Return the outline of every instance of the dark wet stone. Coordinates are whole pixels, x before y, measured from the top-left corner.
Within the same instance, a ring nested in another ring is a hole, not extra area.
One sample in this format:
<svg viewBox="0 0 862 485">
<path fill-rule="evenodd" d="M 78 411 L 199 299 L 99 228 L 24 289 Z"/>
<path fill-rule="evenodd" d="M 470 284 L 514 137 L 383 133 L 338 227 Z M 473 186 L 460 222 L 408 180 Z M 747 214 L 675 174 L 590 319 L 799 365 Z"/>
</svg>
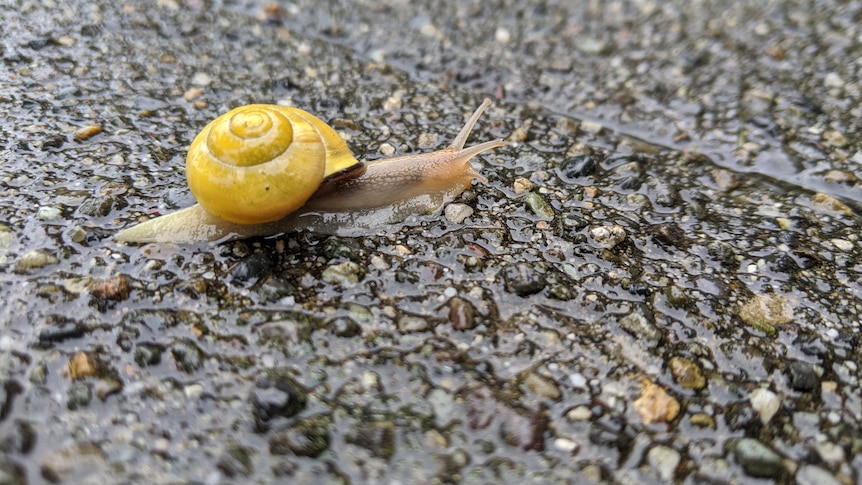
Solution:
<svg viewBox="0 0 862 485">
<path fill-rule="evenodd" d="M 672 222 L 668 223 L 663 223 L 652 227 L 652 233 L 656 240 L 663 244 L 684 249 L 688 246 L 684 231 L 676 224 Z"/>
<path fill-rule="evenodd" d="M 791 387 L 797 391 L 808 392 L 814 391 L 819 387 L 820 381 L 819 377 L 814 367 L 809 364 L 797 361 L 794 361 L 789 364 L 790 380 Z"/>
<path fill-rule="evenodd" d="M 36 441 L 37 436 L 35 427 L 30 422 L 21 420 L 16 420 L 7 426 L 0 427 L 0 452 L 5 453 L 16 453 L 25 454 L 31 451 Z M 0 480 L 0 484 L 7 483 Z M 0 472 L 1 477 L 3 472 Z"/>
<path fill-rule="evenodd" d="M 568 183 L 575 183 L 576 179 L 592 175 L 595 173 L 598 165 L 594 156 L 585 154 L 567 160 L 560 169 L 559 173 L 561 178 Z"/>
<path fill-rule="evenodd" d="M 371 452 L 373 456 L 385 459 L 389 459 L 396 452 L 395 443 L 395 425 L 389 421 L 384 421 L 380 422 L 365 423 L 358 426 L 355 433 L 348 438 L 348 442 L 352 443 L 367 449 Z"/>
<path fill-rule="evenodd" d="M 723 241 L 716 241 L 708 244 L 707 248 L 708 254 L 715 260 L 730 269 L 739 267 L 739 263 L 736 259 L 735 249 L 729 244 Z"/>
<path fill-rule="evenodd" d="M 255 451 L 250 448 L 242 446 L 236 443 L 229 443 L 219 457 L 216 465 L 223 475 L 230 478 L 245 477 L 251 476 L 254 470 L 251 456 Z"/>
<path fill-rule="evenodd" d="M 672 307 L 678 309 L 684 307 L 691 301 L 684 289 L 676 285 L 671 285 L 665 288 L 664 293 L 668 303 Z"/>
<path fill-rule="evenodd" d="M 815 335 L 800 335 L 794 344 L 799 346 L 799 347 L 805 354 L 822 358 L 826 358 L 829 354 L 829 349 L 821 338 Z"/>
<path fill-rule="evenodd" d="M 779 252 L 774 258 L 772 262 L 772 269 L 775 271 L 789 274 L 793 274 L 797 272 L 801 269 L 793 257 L 789 254 L 784 252 Z"/>
<path fill-rule="evenodd" d="M 245 259 L 234 265 L 230 272 L 235 280 L 242 281 L 256 280 L 271 273 L 277 263 L 277 256 L 266 252 L 255 254 Z"/>
<path fill-rule="evenodd" d="M 70 384 L 67 393 L 66 405 L 69 410 L 75 410 L 88 405 L 92 397 L 92 391 L 88 383 L 80 382 Z"/>
<path fill-rule="evenodd" d="M 731 430 L 736 431 L 744 430 L 749 432 L 756 433 L 762 427 L 762 423 L 758 414 L 750 405 L 747 400 L 730 405 L 724 417 L 727 425 Z"/>
<path fill-rule="evenodd" d="M 321 416 L 317 416 L 303 420 L 285 429 L 274 431 L 269 438 L 269 448 L 271 454 L 276 455 L 294 454 L 298 456 L 315 457 L 326 451 L 330 442 L 329 419 Z"/>
<path fill-rule="evenodd" d="M 201 368 L 204 362 L 205 357 L 203 353 L 193 342 L 185 340 L 180 340 L 173 343 L 170 347 L 170 351 L 175 361 L 177 368 L 182 371 L 190 373 L 195 371 Z"/>
<path fill-rule="evenodd" d="M 339 337 L 348 338 L 356 337 L 361 335 L 362 329 L 358 323 L 349 317 L 340 317 L 331 321 L 329 325 L 333 334 Z"/>
<path fill-rule="evenodd" d="M 677 188 L 672 184 L 662 180 L 653 180 L 649 185 L 649 195 L 655 202 L 657 204 L 664 207 L 675 207 L 679 205 L 681 199 Z"/>
<path fill-rule="evenodd" d="M 635 337 L 642 340 L 647 343 L 649 347 L 655 347 L 660 343 L 662 336 L 660 329 L 657 328 L 654 323 L 638 311 L 633 311 L 618 320 L 618 326 Z"/>
<path fill-rule="evenodd" d="M 258 286 L 258 292 L 264 300 L 271 302 L 276 302 L 286 297 L 290 297 L 296 293 L 296 287 L 289 283 L 283 279 L 273 275 L 264 276 L 262 283 Z"/>
<path fill-rule="evenodd" d="M 534 266 L 526 263 L 519 263 L 519 264 L 507 266 L 503 274 L 506 290 L 519 296 L 525 297 L 539 292 L 543 290 L 546 284 L 546 280 L 544 276 L 536 270 Z"/>
<path fill-rule="evenodd" d="M 94 196 L 88 198 L 81 203 L 77 210 L 78 215 L 96 217 L 104 217 L 110 214 L 115 205 L 115 200 L 113 196 Z"/>
<path fill-rule="evenodd" d="M 50 323 L 50 326 L 41 330 L 39 334 L 39 343 L 44 346 L 49 344 L 62 342 L 68 339 L 75 339 L 84 336 L 87 332 L 88 328 L 83 324 L 73 321 L 59 319 Z"/>
<path fill-rule="evenodd" d="M 59 149 L 64 145 L 66 141 L 66 137 L 61 135 L 55 135 L 53 136 L 49 135 L 44 138 L 42 142 L 41 147 L 43 150 L 48 149 Z"/>
<path fill-rule="evenodd" d="M 574 213 L 563 213 L 560 218 L 562 229 L 568 232 L 574 232 L 579 231 L 584 228 L 589 224 L 588 220 Z"/>
<path fill-rule="evenodd" d="M 15 399 L 23 390 L 22 386 L 15 380 L 9 380 L 0 385 L 0 421 L 5 420 L 12 408 Z"/>
<path fill-rule="evenodd" d="M 733 444 L 732 450 L 736 459 L 744 469 L 746 473 L 752 476 L 766 478 L 776 478 L 783 473 L 784 469 L 781 456 L 765 445 L 754 439 L 748 438 L 743 438 Z"/>
<path fill-rule="evenodd" d="M 467 330 L 475 328 L 476 324 L 474 316 L 475 310 L 472 304 L 460 298 L 456 297 L 449 300 L 449 320 L 455 330 Z"/>
<path fill-rule="evenodd" d="M 162 348 L 159 346 L 151 344 L 141 344 L 135 347 L 134 360 L 141 367 L 147 367 L 159 364 L 161 360 Z"/>
<path fill-rule="evenodd" d="M 613 169 L 611 176 L 623 190 L 638 190 L 643 183 L 644 172 L 640 163 L 636 161 L 622 164 Z"/>
<path fill-rule="evenodd" d="M 304 409 L 307 401 L 307 391 L 301 386 L 284 370 L 271 370 L 259 376 L 256 380 L 251 396 L 252 413 L 254 417 L 257 431 L 264 431 L 270 427 L 272 421 L 278 418 L 288 418 L 294 416 Z"/>
<path fill-rule="evenodd" d="M 0 484 L 7 485 L 27 485 L 28 482 L 26 469 L 21 464 L 14 461 L 10 458 L 4 457 L 0 457 Z"/>
</svg>

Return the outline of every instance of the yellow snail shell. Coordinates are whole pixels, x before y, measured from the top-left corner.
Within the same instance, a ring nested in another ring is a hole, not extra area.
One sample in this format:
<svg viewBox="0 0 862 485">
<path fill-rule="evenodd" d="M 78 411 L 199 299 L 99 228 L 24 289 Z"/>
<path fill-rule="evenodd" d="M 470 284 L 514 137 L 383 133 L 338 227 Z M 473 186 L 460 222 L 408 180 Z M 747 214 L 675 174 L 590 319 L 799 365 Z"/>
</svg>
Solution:
<svg viewBox="0 0 862 485">
<path fill-rule="evenodd" d="M 503 140 L 493 140 L 464 149 L 465 142 L 481 114 L 492 103 L 486 99 L 470 118 L 455 139 L 447 148 L 429 153 L 409 155 L 363 163 L 353 157 L 344 141 L 326 124 L 303 110 L 271 105 L 250 105 L 234 109 L 211 122 L 194 140 L 187 156 L 187 176 L 190 189 L 199 203 L 185 209 L 121 230 L 114 238 L 122 242 L 176 242 L 217 241 L 278 234 L 303 229 L 334 234 L 352 234 L 354 229 L 401 221 L 412 214 L 432 212 L 471 186 L 473 179 L 488 181 L 471 166 L 470 159 L 485 151 L 506 145 Z"/>
<path fill-rule="evenodd" d="M 344 141 L 330 127 L 308 113 L 298 109 L 272 105 L 250 105 L 237 108 L 217 118 L 203 129 L 191 144 L 186 161 L 186 174 L 191 192 L 205 210 L 216 217 L 238 224 L 259 224 L 280 220 L 303 205 L 319 187 L 325 178 L 333 174 L 353 170 L 359 175 L 364 171 L 363 167 L 350 153 Z"/>
</svg>

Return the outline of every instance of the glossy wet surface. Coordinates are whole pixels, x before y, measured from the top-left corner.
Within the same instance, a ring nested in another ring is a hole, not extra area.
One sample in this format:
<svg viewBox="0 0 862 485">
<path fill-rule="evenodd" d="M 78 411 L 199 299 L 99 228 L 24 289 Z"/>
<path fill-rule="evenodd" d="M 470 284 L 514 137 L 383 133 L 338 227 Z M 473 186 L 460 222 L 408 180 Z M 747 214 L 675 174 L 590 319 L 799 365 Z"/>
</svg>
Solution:
<svg viewBox="0 0 862 485">
<path fill-rule="evenodd" d="M 847 61 L 860 47 L 853 6 L 836 4 L 828 18 L 789 2 L 759 8 L 710 4 L 686 16 L 663 4 L 613 3 L 600 13 L 594 5 L 502 5 L 488 11 L 442 6 L 431 15 L 396 2 L 363 9 L 311 9 L 298 2 L 278 11 L 253 5 L 19 4 L 2 8 L 3 117 L 0 150 L 0 286 L 4 300 L 0 338 L 0 473 L 9 484 L 91 480 L 140 482 L 485 483 L 612 481 L 754 481 L 854 483 L 860 479 L 862 392 L 859 384 L 862 251 L 859 241 L 858 65 Z M 470 140 L 510 138 L 510 145 L 475 160 L 490 184 L 476 185 L 442 213 L 420 217 L 356 238 L 307 233 L 221 244 L 125 246 L 110 240 L 115 231 L 143 218 L 192 204 L 182 175 L 185 147 L 209 120 L 239 104 L 283 101 L 314 112 L 341 131 L 359 159 L 444 147 L 483 96 L 497 97 Z"/>
</svg>

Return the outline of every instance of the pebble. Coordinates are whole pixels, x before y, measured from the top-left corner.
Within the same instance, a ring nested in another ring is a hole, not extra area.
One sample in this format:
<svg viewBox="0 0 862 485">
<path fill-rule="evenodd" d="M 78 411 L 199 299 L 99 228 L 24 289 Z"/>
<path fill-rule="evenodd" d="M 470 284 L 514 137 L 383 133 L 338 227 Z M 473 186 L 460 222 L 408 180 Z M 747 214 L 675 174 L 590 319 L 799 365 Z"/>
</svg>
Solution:
<svg viewBox="0 0 862 485">
<path fill-rule="evenodd" d="M 16 273 L 26 273 L 31 270 L 38 269 L 51 265 L 59 264 L 59 259 L 51 253 L 46 250 L 40 249 L 33 249 L 20 256 L 16 263 L 15 270 Z"/>
<path fill-rule="evenodd" d="M 840 213 L 846 216 L 852 216 L 853 212 L 851 208 L 842 202 L 824 193 L 817 193 L 811 198 L 814 209 L 823 212 L 835 212 Z"/>
<path fill-rule="evenodd" d="M 800 467 L 795 476 L 797 485 L 841 485 L 840 481 L 828 471 L 820 467 L 813 465 L 804 465 Z"/>
<path fill-rule="evenodd" d="M 58 219 L 62 216 L 62 212 L 59 208 L 55 207 L 47 206 L 42 206 L 37 210 L 36 219 L 44 221 Z"/>
<path fill-rule="evenodd" d="M 587 406 L 582 405 L 577 407 L 573 408 L 566 413 L 566 417 L 570 422 L 584 421 L 588 420 L 592 417 L 592 413 L 591 409 Z"/>
<path fill-rule="evenodd" d="M 68 377 L 72 380 L 84 379 L 96 375 L 96 368 L 91 358 L 84 352 L 78 352 L 69 359 L 67 367 Z"/>
<path fill-rule="evenodd" d="M 355 337 L 361 334 L 362 330 L 361 326 L 354 320 L 348 317 L 339 317 L 330 322 L 330 328 L 334 335 L 344 338 L 350 338 Z"/>
<path fill-rule="evenodd" d="M 428 321 L 424 318 L 412 315 L 403 315 L 398 319 L 397 324 L 398 330 L 402 333 L 414 333 L 428 331 L 430 328 Z"/>
<path fill-rule="evenodd" d="M 191 373 L 201 368 L 203 364 L 205 357 L 203 353 L 192 341 L 184 340 L 178 340 L 171 345 L 170 350 L 175 362 L 177 368 L 183 372 Z"/>
<path fill-rule="evenodd" d="M 449 320 L 453 328 L 457 330 L 469 330 L 475 328 L 476 324 L 475 317 L 474 319 L 475 310 L 472 304 L 460 298 L 456 297 L 449 300 Z"/>
<path fill-rule="evenodd" d="M 114 196 L 110 195 L 95 195 L 91 197 L 88 197 L 78 206 L 77 213 L 84 216 L 104 217 L 111 213 L 114 207 Z"/>
<path fill-rule="evenodd" d="M 556 401 L 560 399 L 562 395 L 559 387 L 552 379 L 551 379 L 532 372 L 528 373 L 523 382 L 526 388 L 532 393 L 540 397 Z"/>
<path fill-rule="evenodd" d="M 250 398 L 255 425 L 257 431 L 266 431 L 272 423 L 283 419 L 293 417 L 305 408 L 307 400 L 307 391 L 297 383 L 287 370 L 281 369 L 272 369 L 257 377 Z"/>
<path fill-rule="evenodd" d="M 804 362 L 794 361 L 789 364 L 790 378 L 790 385 L 795 390 L 805 392 L 811 392 L 818 388 L 820 379 L 817 372 L 813 366 Z"/>
<path fill-rule="evenodd" d="M 676 469 L 679 465 L 681 461 L 681 454 L 674 449 L 663 445 L 658 445 L 651 448 L 647 454 L 647 462 L 652 469 L 656 471 L 661 479 L 667 483 L 671 483 L 675 475 Z"/>
<path fill-rule="evenodd" d="M 725 192 L 730 191 L 738 187 L 741 182 L 734 172 L 724 169 L 714 169 L 709 172 L 714 182 L 719 189 L 720 190 Z"/>
<path fill-rule="evenodd" d="M 212 78 L 208 74 L 201 72 L 197 72 L 192 76 L 191 80 L 191 84 L 197 86 L 209 86 L 212 82 Z"/>
<path fill-rule="evenodd" d="M 758 414 L 762 423 L 767 424 L 777 412 L 780 408 L 780 399 L 776 394 L 764 388 L 757 388 L 749 396 L 749 401 L 752 407 Z"/>
<path fill-rule="evenodd" d="M 515 194 L 519 195 L 529 191 L 535 186 L 529 179 L 522 177 L 517 177 L 513 184 L 513 189 Z"/>
<path fill-rule="evenodd" d="M 355 434 L 348 436 L 347 441 L 369 450 L 373 456 L 387 460 L 396 453 L 396 432 L 395 425 L 390 421 L 380 421 L 360 424 L 357 428 Z"/>
<path fill-rule="evenodd" d="M 331 265 L 324 269 L 322 273 L 322 280 L 327 283 L 345 286 L 352 286 L 358 283 L 362 276 L 362 267 L 356 263 L 349 261 Z"/>
<path fill-rule="evenodd" d="M 755 439 L 749 438 L 743 438 L 734 444 L 732 450 L 735 457 L 747 474 L 755 477 L 768 478 L 777 478 L 784 470 L 781 456 L 770 448 Z"/>
<path fill-rule="evenodd" d="M 459 203 L 449 203 L 444 210 L 444 215 L 446 219 L 453 223 L 460 224 L 464 222 L 464 220 L 472 216 L 474 212 L 474 209 L 468 205 Z"/>
<path fill-rule="evenodd" d="M 568 159 L 560 169 L 559 174 L 564 181 L 571 184 L 576 183 L 577 179 L 595 174 L 598 166 L 597 162 L 593 156 L 589 154 L 583 154 L 578 156 Z"/>
<path fill-rule="evenodd" d="M 589 233 L 591 238 L 601 247 L 605 249 L 612 249 L 625 240 L 627 235 L 626 234 L 625 229 L 618 225 L 611 226 L 599 226 L 590 228 Z"/>
<path fill-rule="evenodd" d="M 838 249 L 842 251 L 848 252 L 853 249 L 853 243 L 845 239 L 834 238 L 829 241 Z"/>
<path fill-rule="evenodd" d="M 670 395 L 661 387 L 653 383 L 646 379 L 642 379 L 642 392 L 641 397 L 634 401 L 633 406 L 638 413 L 645 424 L 673 421 L 679 413 L 680 409 L 680 404 L 674 397 Z"/>
<path fill-rule="evenodd" d="M 703 389 L 706 385 L 706 380 L 701 371 L 700 367 L 690 360 L 683 357 L 673 357 L 669 361 L 671 372 L 676 382 L 685 388 L 697 390 Z"/>
<path fill-rule="evenodd" d="M 255 450 L 251 448 L 245 447 L 233 442 L 229 442 L 217 460 L 216 467 L 228 478 L 247 477 L 254 473 L 252 455 L 255 454 Z"/>
<path fill-rule="evenodd" d="M 622 329 L 634 336 L 645 341 L 650 348 L 657 346 L 660 342 L 662 337 L 661 331 L 656 327 L 654 323 L 650 321 L 642 314 L 638 311 L 633 311 L 619 319 L 618 324 Z"/>
<path fill-rule="evenodd" d="M 99 125 L 93 124 L 91 125 L 87 125 L 77 129 L 74 134 L 74 138 L 77 140 L 83 141 L 88 139 L 102 132 L 102 127 Z"/>
<path fill-rule="evenodd" d="M 558 438 L 554 440 L 554 447 L 559 450 L 570 453 L 574 453 L 578 448 L 577 443 L 569 439 L 563 438 Z"/>
<path fill-rule="evenodd" d="M 524 297 L 540 292 L 545 288 L 547 282 L 544 276 L 535 269 L 532 265 L 525 263 L 519 263 L 515 265 L 510 265 L 505 268 L 503 275 L 506 290 L 519 296 Z"/>
<path fill-rule="evenodd" d="M 323 416 L 314 416 L 294 424 L 287 428 L 272 432 L 269 439 L 269 450 L 272 455 L 294 455 L 308 457 L 316 457 L 323 453 L 329 446 L 331 438 L 328 428 L 329 419 Z"/>
<path fill-rule="evenodd" d="M 530 192 L 525 197 L 525 203 L 532 213 L 538 217 L 545 220 L 552 220 L 554 217 L 554 211 L 550 204 L 538 194 L 534 192 Z"/>
<path fill-rule="evenodd" d="M 576 389 L 580 389 L 584 390 L 588 389 L 587 385 L 587 381 L 586 377 L 582 374 L 578 373 L 574 373 L 569 376 L 569 381 L 572 386 Z"/>
<path fill-rule="evenodd" d="M 91 286 L 90 291 L 94 297 L 114 301 L 125 301 L 129 296 L 130 289 L 127 276 L 120 274 L 107 279 L 94 281 Z"/>
<path fill-rule="evenodd" d="M 794 308 L 790 300 L 780 295 L 774 294 L 767 294 L 765 295 L 756 295 L 744 303 L 739 311 L 739 317 L 747 324 L 753 326 L 761 326 L 765 325 L 773 327 L 777 325 L 781 325 L 786 324 L 792 321 L 794 317 Z"/>
</svg>

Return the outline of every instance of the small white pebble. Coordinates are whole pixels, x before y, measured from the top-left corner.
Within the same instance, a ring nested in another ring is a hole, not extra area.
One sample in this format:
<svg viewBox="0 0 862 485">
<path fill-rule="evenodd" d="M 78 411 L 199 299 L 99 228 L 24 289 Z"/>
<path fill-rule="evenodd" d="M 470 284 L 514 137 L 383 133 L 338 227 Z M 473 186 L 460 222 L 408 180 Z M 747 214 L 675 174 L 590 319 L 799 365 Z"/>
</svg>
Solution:
<svg viewBox="0 0 862 485">
<path fill-rule="evenodd" d="M 495 40 L 502 44 L 508 44 L 511 40 L 511 32 L 507 29 L 503 27 L 498 27 L 495 32 Z"/>
<path fill-rule="evenodd" d="M 566 452 L 574 452 L 577 448 L 577 444 L 573 441 L 568 439 L 562 438 L 558 438 L 554 440 L 554 447 L 559 450 Z"/>
<path fill-rule="evenodd" d="M 59 208 L 47 206 L 43 206 L 38 209 L 37 214 L 37 219 L 42 220 L 49 220 L 56 219 L 60 218 L 61 214 L 61 210 Z"/>
<path fill-rule="evenodd" d="M 587 381 L 586 377 L 579 373 L 569 375 L 569 380 L 573 387 L 577 389 L 587 389 Z"/>
<path fill-rule="evenodd" d="M 197 86 L 209 86 L 212 82 L 212 78 L 208 74 L 200 72 L 196 72 L 193 76 L 191 80 L 191 84 Z"/>
</svg>

